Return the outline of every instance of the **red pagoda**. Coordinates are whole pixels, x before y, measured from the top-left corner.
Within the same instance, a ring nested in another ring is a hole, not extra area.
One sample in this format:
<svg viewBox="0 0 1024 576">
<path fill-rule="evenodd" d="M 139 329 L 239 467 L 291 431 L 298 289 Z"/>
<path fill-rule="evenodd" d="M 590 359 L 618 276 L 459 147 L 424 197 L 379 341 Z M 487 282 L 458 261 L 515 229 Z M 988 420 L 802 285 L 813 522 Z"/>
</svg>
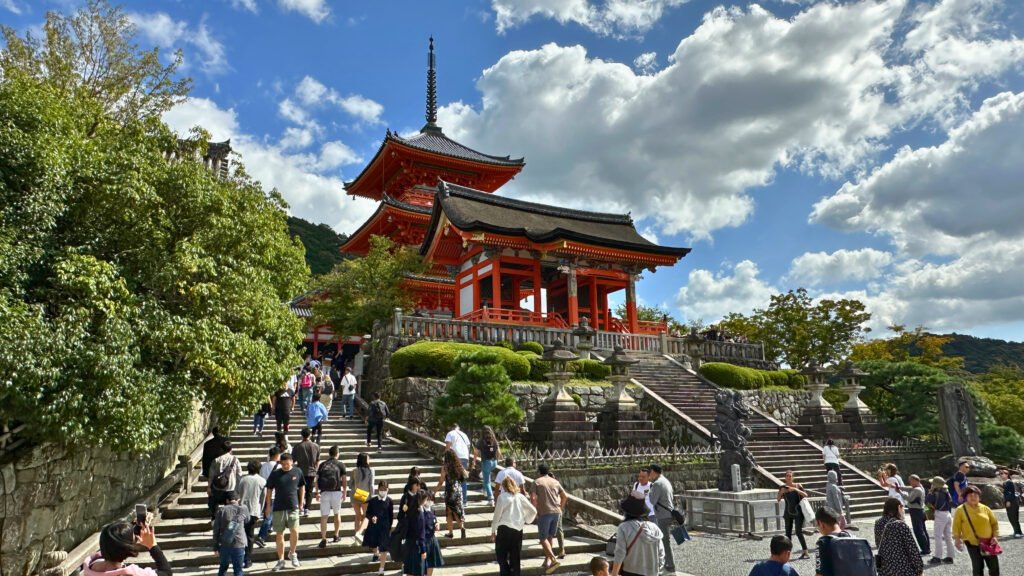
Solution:
<svg viewBox="0 0 1024 576">
<path fill-rule="evenodd" d="M 676 264 L 690 249 L 658 246 L 639 235 L 630 216 L 567 209 L 500 196 L 495 193 L 525 167 L 524 159 L 480 153 L 449 138 L 437 124 L 435 53 L 431 37 L 428 57 L 426 123 L 417 135 L 403 136 L 388 130 L 376 155 L 355 179 L 345 184 L 346 193 L 381 202 L 377 210 L 343 245 L 341 251 L 359 256 L 367 253 L 372 235 L 383 235 L 400 244 L 418 247 L 429 266 L 429 273 L 405 280 L 417 299 L 416 312 L 425 315 L 483 322 L 572 327 L 585 315 L 593 327 L 604 331 L 653 335 L 666 330 L 665 322 L 640 322 L 636 315 L 635 281 L 641 271 Z M 608 303 L 610 293 L 626 290 L 626 318 L 614 318 Z"/>
</svg>

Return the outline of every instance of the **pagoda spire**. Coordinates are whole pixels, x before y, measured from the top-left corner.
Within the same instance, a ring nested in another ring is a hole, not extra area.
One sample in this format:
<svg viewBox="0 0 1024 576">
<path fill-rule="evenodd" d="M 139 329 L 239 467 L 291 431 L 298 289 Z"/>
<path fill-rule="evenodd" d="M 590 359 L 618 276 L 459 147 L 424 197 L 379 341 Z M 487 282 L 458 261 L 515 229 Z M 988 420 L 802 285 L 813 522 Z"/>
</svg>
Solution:
<svg viewBox="0 0 1024 576">
<path fill-rule="evenodd" d="M 426 124 L 421 132 L 430 129 L 439 129 L 436 124 L 437 120 L 437 106 L 436 83 L 435 58 L 433 42 L 433 38 L 430 37 L 429 42 L 426 105 Z"/>
</svg>

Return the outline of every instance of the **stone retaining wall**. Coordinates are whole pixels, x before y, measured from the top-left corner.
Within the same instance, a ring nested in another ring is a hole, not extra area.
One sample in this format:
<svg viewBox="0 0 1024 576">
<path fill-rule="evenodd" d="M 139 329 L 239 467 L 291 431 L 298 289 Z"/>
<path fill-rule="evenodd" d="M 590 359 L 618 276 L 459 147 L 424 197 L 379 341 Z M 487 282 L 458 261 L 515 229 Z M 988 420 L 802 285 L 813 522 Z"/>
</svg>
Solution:
<svg viewBox="0 0 1024 576">
<path fill-rule="evenodd" d="M 748 404 L 787 425 L 796 425 L 804 405 L 810 398 L 810 393 L 803 391 L 741 390 L 740 393 Z"/>
<path fill-rule="evenodd" d="M 559 470 L 555 462 L 553 471 L 568 493 L 610 510 L 620 512 L 619 504 L 628 494 L 635 482 L 639 466 L 631 467 L 576 469 Z M 710 457 L 707 461 L 689 464 L 663 465 L 663 475 L 672 482 L 675 494 L 679 495 L 685 490 L 695 490 L 715 488 L 717 484 L 718 466 L 717 459 Z M 680 499 L 676 497 L 678 506 Z"/>
<path fill-rule="evenodd" d="M 888 463 L 895 463 L 905 481 L 912 474 L 916 474 L 924 480 L 936 476 L 945 476 L 941 473 L 940 464 L 940 459 L 948 454 L 948 451 L 909 451 L 877 450 L 879 451 L 845 453 L 841 455 L 843 459 L 858 467 L 867 474 L 874 475 L 881 466 Z"/>
<path fill-rule="evenodd" d="M 0 507 L 0 575 L 5 576 L 27 576 L 41 571 L 40 560 L 44 554 L 57 550 L 69 551 L 120 513 L 134 504 L 137 498 L 149 491 L 168 475 L 178 465 L 178 455 L 191 453 L 205 437 L 209 426 L 209 414 L 199 410 L 198 404 L 193 416 L 178 434 L 171 434 L 151 455 L 113 454 L 104 448 L 70 449 L 48 444 L 32 447 L 16 455 L 16 459 L 0 465 L 3 501 Z"/>
<path fill-rule="evenodd" d="M 432 418 L 432 406 L 434 399 L 443 394 L 447 383 L 444 379 L 409 377 L 385 380 L 382 396 L 396 415 L 396 419 L 408 427 L 418 431 L 436 435 L 441 434 Z M 646 397 L 642 388 L 631 385 L 625 389 L 642 407 L 661 432 L 661 443 L 667 446 L 679 446 L 699 443 L 681 421 L 658 403 Z M 590 421 L 596 422 L 598 414 L 610 399 L 614 387 L 606 383 L 579 384 L 573 383 L 566 386 L 565 391 L 577 399 L 581 408 L 587 413 Z M 540 405 L 550 393 L 550 384 L 537 382 L 518 382 L 512 384 L 510 391 L 517 399 L 526 414 L 527 426 L 532 422 Z"/>
</svg>

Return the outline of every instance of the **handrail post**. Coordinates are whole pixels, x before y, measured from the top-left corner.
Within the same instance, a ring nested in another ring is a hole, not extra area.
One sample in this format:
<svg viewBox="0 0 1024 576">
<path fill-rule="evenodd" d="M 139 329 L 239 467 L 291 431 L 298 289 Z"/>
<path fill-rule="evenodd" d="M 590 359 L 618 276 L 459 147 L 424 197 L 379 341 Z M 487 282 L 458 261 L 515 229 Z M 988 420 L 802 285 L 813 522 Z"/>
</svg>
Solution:
<svg viewBox="0 0 1024 576">
<path fill-rule="evenodd" d="M 393 335 L 398 336 L 402 336 L 402 309 L 399 307 L 395 307 L 394 312 Z"/>
</svg>

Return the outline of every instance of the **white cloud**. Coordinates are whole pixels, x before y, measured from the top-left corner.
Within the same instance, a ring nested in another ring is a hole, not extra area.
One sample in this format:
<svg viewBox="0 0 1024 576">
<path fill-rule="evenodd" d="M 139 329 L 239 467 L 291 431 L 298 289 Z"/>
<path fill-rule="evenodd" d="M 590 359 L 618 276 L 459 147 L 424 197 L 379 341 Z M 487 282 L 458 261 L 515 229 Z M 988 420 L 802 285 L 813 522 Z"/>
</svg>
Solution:
<svg viewBox="0 0 1024 576">
<path fill-rule="evenodd" d="M 312 130 L 308 128 L 287 127 L 278 143 L 281 148 L 286 149 L 305 149 L 313 143 L 315 138 Z"/>
<path fill-rule="evenodd" d="M 828 285 L 850 280 L 869 280 L 877 278 L 894 260 L 890 253 L 869 248 L 855 250 L 840 249 L 830 254 L 823 252 L 807 252 L 794 259 L 787 278 L 796 283 L 808 286 Z"/>
<path fill-rule="evenodd" d="M 187 46 L 196 51 L 195 57 L 199 60 L 199 68 L 208 75 L 222 74 L 230 69 L 224 45 L 211 34 L 204 17 L 195 29 L 191 29 L 185 21 L 175 20 L 165 12 L 159 12 L 143 14 L 128 12 L 127 16 L 140 34 L 158 47 L 169 49 L 175 49 Z M 185 63 L 190 63 L 193 58 L 188 58 Z"/>
<path fill-rule="evenodd" d="M 194 125 L 202 125 L 213 134 L 214 141 L 230 138 L 233 149 L 240 154 L 249 174 L 263 183 L 266 189 L 277 188 L 289 203 L 291 213 L 311 221 L 327 223 L 340 232 L 352 232 L 368 218 L 376 208 L 376 203 L 365 199 L 350 200 L 344 193 L 342 176 L 335 171 L 342 165 L 361 162 L 361 158 L 340 142 L 329 142 L 324 144 L 319 155 L 289 153 L 284 147 L 267 143 L 267 139 L 242 132 L 234 109 L 223 109 L 209 99 L 192 98 L 169 111 L 163 118 L 169 125 L 180 133 L 186 132 Z"/>
<path fill-rule="evenodd" d="M 949 118 L 978 82 L 1012 66 L 1011 59 L 1000 56 L 1021 41 L 994 39 L 1000 28 L 992 22 L 969 29 L 947 28 L 903 46 L 904 35 L 925 25 L 926 12 L 907 10 L 907 0 L 863 0 L 844 3 L 823 2 L 808 6 L 790 19 L 779 19 L 762 7 L 712 9 L 694 33 L 683 39 L 658 74 L 642 75 L 625 65 L 589 57 L 584 47 L 547 45 L 537 49 L 510 52 L 482 73 L 477 85 L 482 97 L 478 106 L 458 101 L 442 108 L 440 119 L 447 132 L 469 145 L 491 153 L 526 154 L 529 167 L 508 187 L 511 194 L 547 202 L 574 197 L 576 206 L 609 211 L 632 211 L 638 219 L 651 218 L 658 233 L 688 232 L 693 238 L 707 238 L 715 229 L 742 224 L 755 208 L 748 190 L 769 185 L 781 167 L 837 178 L 868 169 L 896 132 L 916 124 Z M 512 3 L 553 11 L 565 18 L 592 6 L 588 2 Z M 994 59 L 975 73 L 966 57 L 954 58 L 949 38 L 969 41 L 971 59 Z M 994 0 L 956 0 L 961 3 L 990 3 Z M 929 85 L 927 96 L 912 87 Z M 946 9 L 949 2 L 940 2 L 933 9 Z"/>
<path fill-rule="evenodd" d="M 754 308 L 762 308 L 768 306 L 771 296 L 779 292 L 759 277 L 759 270 L 756 264 L 748 259 L 735 265 L 731 271 L 721 271 L 714 273 L 708 270 L 698 269 L 690 271 L 687 284 L 678 290 L 676 304 L 687 320 L 700 319 L 713 323 L 732 311 L 748 315 Z"/>
<path fill-rule="evenodd" d="M 636 57 L 633 62 L 635 68 L 642 74 L 652 74 L 658 69 L 657 56 L 657 52 L 646 52 Z"/>
<path fill-rule="evenodd" d="M 23 12 L 21 6 L 13 0 L 0 0 L 0 7 L 1 7 L 19 16 Z"/>
<path fill-rule="evenodd" d="M 492 0 L 492 8 L 494 12 L 497 29 L 501 33 L 523 24 L 535 16 L 553 19 L 562 24 L 575 23 L 601 35 L 628 36 L 639 35 L 651 29 L 664 14 L 667 9 L 684 4 L 688 0 L 605 0 L 599 3 L 588 0 Z"/>
<path fill-rule="evenodd" d="M 256 0 L 229 0 L 233 8 L 242 10 L 246 10 L 252 13 L 258 13 L 258 8 Z"/>
<path fill-rule="evenodd" d="M 302 108 L 296 106 L 295 102 L 287 99 L 290 114 L 295 116 L 307 114 L 306 110 L 320 108 L 327 104 L 335 105 L 358 120 L 367 124 L 382 124 L 381 117 L 384 109 L 382 105 L 377 102 L 358 94 L 343 96 L 334 89 L 328 87 L 312 76 L 306 75 L 296 86 L 294 93 L 295 97 Z"/>
<path fill-rule="evenodd" d="M 325 0 L 278 0 L 278 4 L 284 11 L 295 11 L 305 16 L 319 24 L 330 15 L 330 8 Z"/>
</svg>

